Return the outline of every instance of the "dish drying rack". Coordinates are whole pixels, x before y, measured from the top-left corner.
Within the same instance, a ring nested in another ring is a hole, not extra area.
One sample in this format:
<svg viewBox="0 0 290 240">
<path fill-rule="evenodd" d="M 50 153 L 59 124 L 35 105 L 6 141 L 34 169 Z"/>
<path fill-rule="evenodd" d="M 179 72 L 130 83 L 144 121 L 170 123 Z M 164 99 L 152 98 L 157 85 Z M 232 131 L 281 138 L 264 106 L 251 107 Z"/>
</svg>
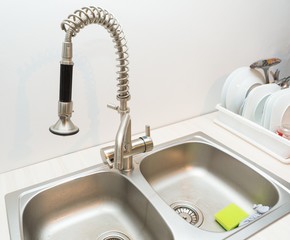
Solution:
<svg viewBox="0 0 290 240">
<path fill-rule="evenodd" d="M 218 125 L 229 131 L 250 143 L 254 145 L 263 151 L 285 164 L 290 164 L 290 141 L 286 139 L 247 119 L 225 108 L 219 103 L 216 107 L 218 114 L 216 119 L 213 121 Z"/>
</svg>

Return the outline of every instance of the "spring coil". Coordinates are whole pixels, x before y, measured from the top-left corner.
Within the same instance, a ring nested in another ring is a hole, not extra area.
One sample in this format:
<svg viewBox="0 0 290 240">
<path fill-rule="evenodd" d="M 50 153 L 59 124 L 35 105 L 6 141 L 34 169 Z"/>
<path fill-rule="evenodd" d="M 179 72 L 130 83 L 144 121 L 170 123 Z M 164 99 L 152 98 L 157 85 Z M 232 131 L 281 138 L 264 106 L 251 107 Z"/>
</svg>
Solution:
<svg viewBox="0 0 290 240">
<path fill-rule="evenodd" d="M 77 35 L 81 29 L 90 24 L 98 24 L 104 27 L 110 34 L 114 42 L 116 51 L 118 64 L 116 65 L 118 69 L 117 73 L 118 77 L 117 78 L 118 84 L 117 99 L 119 100 L 123 99 L 128 101 L 130 99 L 128 73 L 129 70 L 128 65 L 129 64 L 128 57 L 129 57 L 128 52 L 127 42 L 125 38 L 123 31 L 120 25 L 113 15 L 106 10 L 98 7 L 89 6 L 91 7 L 84 7 L 79 10 L 77 10 L 61 23 L 61 27 L 66 33 L 66 37 L 64 41 L 71 42 L 71 38 Z"/>
</svg>

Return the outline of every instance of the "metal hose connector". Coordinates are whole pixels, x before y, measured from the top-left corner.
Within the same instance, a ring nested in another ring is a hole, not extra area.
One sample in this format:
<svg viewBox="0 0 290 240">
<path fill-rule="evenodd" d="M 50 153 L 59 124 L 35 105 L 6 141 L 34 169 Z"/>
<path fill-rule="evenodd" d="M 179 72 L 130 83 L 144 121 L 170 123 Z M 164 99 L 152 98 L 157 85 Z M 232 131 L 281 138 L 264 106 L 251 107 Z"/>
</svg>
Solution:
<svg viewBox="0 0 290 240">
<path fill-rule="evenodd" d="M 118 77 L 117 78 L 118 84 L 117 99 L 121 101 L 121 100 L 125 100 L 125 101 L 130 99 L 128 73 L 129 70 L 128 65 L 129 64 L 128 57 L 129 57 L 128 52 L 127 42 L 124 34 L 122 29 L 120 25 L 113 15 L 106 10 L 99 7 L 89 6 L 91 7 L 84 7 L 79 10 L 77 10 L 61 23 L 61 27 L 66 33 L 65 42 L 71 42 L 71 38 L 75 36 L 79 33 L 81 29 L 90 24 L 97 24 L 106 28 L 112 38 L 115 45 L 116 53 L 118 57 L 116 60 L 118 61 L 117 67 L 118 69 L 117 73 Z"/>
</svg>

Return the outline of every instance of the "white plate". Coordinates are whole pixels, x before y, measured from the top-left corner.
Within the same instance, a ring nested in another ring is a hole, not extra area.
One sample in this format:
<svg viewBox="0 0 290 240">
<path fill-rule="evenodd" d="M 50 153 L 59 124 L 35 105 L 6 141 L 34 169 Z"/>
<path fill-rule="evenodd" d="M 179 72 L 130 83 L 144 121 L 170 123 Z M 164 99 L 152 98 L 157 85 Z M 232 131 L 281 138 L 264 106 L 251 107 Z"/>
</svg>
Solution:
<svg viewBox="0 0 290 240">
<path fill-rule="evenodd" d="M 226 96 L 229 85 L 232 81 L 232 80 L 235 76 L 237 74 L 242 71 L 243 71 L 249 67 L 241 67 L 239 68 L 238 68 L 231 73 L 230 74 L 225 81 L 223 85 L 222 91 L 221 94 L 221 102 L 222 106 L 226 107 Z"/>
<path fill-rule="evenodd" d="M 238 72 L 233 77 L 230 83 L 229 84 L 226 95 L 226 105 L 225 103 L 226 108 L 235 113 L 238 113 L 250 89 L 255 85 L 259 84 L 263 84 L 264 80 L 263 75 L 258 71 L 254 69 L 250 69 L 250 67 L 245 67 L 244 69 Z"/>
<path fill-rule="evenodd" d="M 281 87 L 274 83 L 272 84 L 265 84 L 255 87 L 249 94 L 246 99 L 244 103 L 242 114 L 242 116 L 256 123 L 261 124 L 261 121 L 263 113 L 264 105 L 266 101 L 266 100 L 270 95 L 272 93 L 280 90 L 282 88 Z"/>
<path fill-rule="evenodd" d="M 279 91 L 278 91 L 271 94 L 267 99 L 264 105 L 263 114 L 261 122 L 261 125 L 267 129 L 271 128 L 270 127 L 270 121 L 272 113 L 273 107 L 274 104 L 276 99 L 288 89 L 284 89 Z"/>
<path fill-rule="evenodd" d="M 283 116 L 282 123 L 282 125 L 285 125 L 290 126 L 290 105 L 286 110 Z"/>
<path fill-rule="evenodd" d="M 270 118 L 269 126 L 269 130 L 275 132 L 282 124 L 283 117 L 286 111 L 290 105 L 290 89 L 285 89 L 287 90 L 281 91 L 283 93 L 277 98 L 276 98 L 273 104 L 272 111 Z"/>
</svg>

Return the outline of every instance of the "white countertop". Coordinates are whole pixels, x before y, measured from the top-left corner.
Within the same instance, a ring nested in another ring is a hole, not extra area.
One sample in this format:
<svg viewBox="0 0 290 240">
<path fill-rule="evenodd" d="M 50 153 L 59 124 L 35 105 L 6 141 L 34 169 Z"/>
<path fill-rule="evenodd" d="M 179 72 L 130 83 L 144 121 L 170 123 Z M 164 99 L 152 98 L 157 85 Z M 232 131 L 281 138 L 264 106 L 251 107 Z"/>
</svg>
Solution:
<svg viewBox="0 0 290 240">
<path fill-rule="evenodd" d="M 104 145 L 91 148 L 48 160 L 43 162 L 5 173 L 0 174 L 0 240 L 10 240 L 7 220 L 4 196 L 8 193 L 26 187 L 57 177 L 79 170 L 89 167 L 101 162 L 99 151 Z M 179 137 L 185 136 L 198 131 L 203 132 L 237 152 L 285 180 L 290 182 L 290 164 L 286 165 L 236 136 L 215 124 L 213 121 L 217 113 L 213 113 L 191 119 L 161 128 L 152 130 L 151 135 L 156 146 Z M 290 238 L 290 214 L 287 215 L 250 238 L 252 240 L 274 240 Z"/>
</svg>

